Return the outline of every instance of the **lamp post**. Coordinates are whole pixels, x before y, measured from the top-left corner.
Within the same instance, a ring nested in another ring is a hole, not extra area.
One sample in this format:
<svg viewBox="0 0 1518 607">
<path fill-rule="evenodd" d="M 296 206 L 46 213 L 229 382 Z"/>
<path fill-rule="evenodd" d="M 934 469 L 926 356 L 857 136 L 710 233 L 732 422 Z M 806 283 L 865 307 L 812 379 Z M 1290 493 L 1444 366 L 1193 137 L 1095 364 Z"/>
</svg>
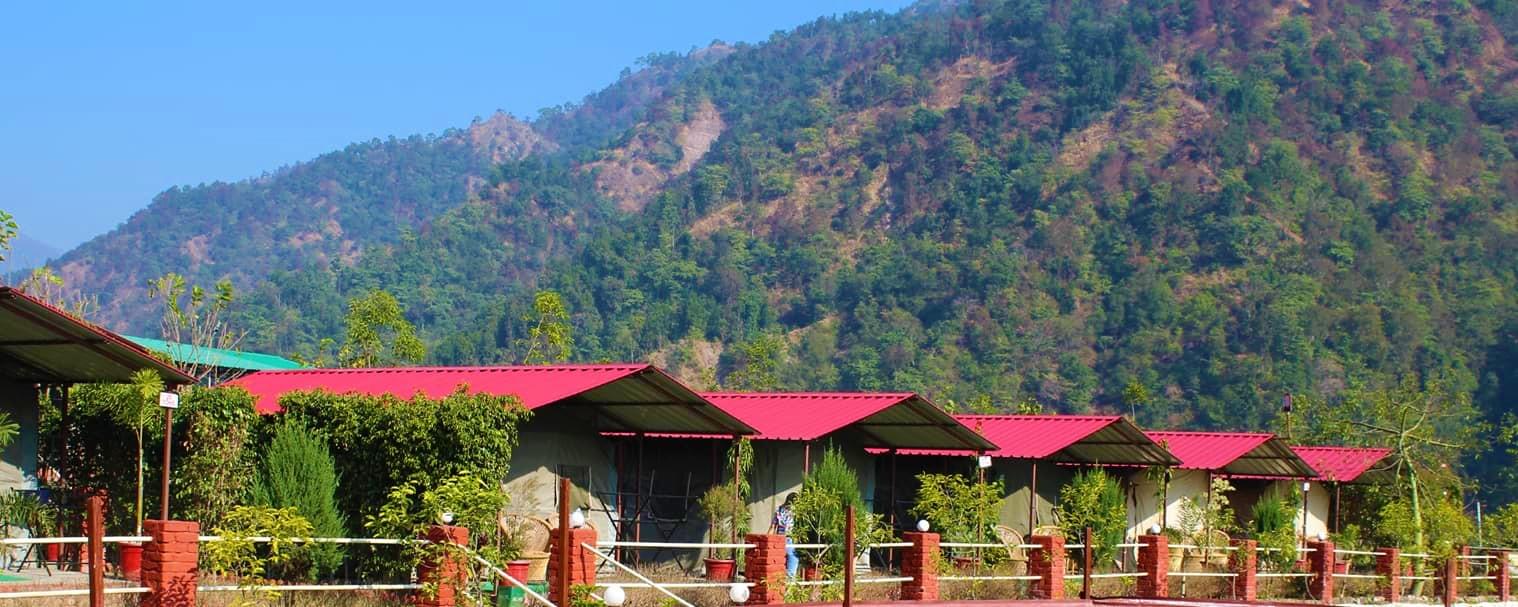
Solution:
<svg viewBox="0 0 1518 607">
<path fill-rule="evenodd" d="M 164 431 L 163 460 L 161 476 L 161 520 L 169 521 L 170 477 L 173 411 L 179 407 L 179 395 L 174 392 L 161 392 L 159 398 L 159 406 L 164 409 Z"/>
<path fill-rule="evenodd" d="M 1293 402 L 1292 393 L 1288 392 L 1283 395 L 1282 402 L 1282 412 L 1285 416 L 1285 434 L 1288 442 L 1292 441 L 1292 433 L 1291 428 L 1292 424 Z"/>
</svg>

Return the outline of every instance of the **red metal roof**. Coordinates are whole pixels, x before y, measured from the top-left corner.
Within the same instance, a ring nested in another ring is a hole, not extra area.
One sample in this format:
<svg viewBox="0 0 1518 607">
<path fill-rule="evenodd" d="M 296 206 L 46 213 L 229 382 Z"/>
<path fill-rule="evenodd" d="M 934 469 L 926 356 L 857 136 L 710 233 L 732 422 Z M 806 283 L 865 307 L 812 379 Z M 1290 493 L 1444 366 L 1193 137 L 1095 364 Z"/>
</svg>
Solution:
<svg viewBox="0 0 1518 607">
<path fill-rule="evenodd" d="M 1174 463 L 1174 459 L 1129 422 L 1120 416 L 1021 415 L 984 415 L 964 414 L 953 417 L 999 446 L 986 454 L 995 457 L 1029 459 L 1051 459 L 1060 461 L 1099 464 L 1129 464 L 1142 465 Z M 967 455 L 965 451 L 941 450 L 899 450 L 901 455 L 933 455 L 946 456 Z"/>
<path fill-rule="evenodd" d="M 1185 431 L 1148 431 L 1147 436 L 1163 444 L 1181 461 L 1179 468 L 1186 469 L 1208 470 L 1232 475 L 1314 477 L 1317 473 L 1271 433 Z"/>
<path fill-rule="evenodd" d="M 598 429 L 611 431 L 692 432 L 727 435 L 753 433 L 753 429 L 712 404 L 664 372 L 649 364 L 607 364 L 599 365 L 573 365 L 381 368 L 377 369 L 316 369 L 256 372 L 228 383 L 245 388 L 256 397 L 259 413 L 274 413 L 280 411 L 279 398 L 286 393 L 319 389 L 341 394 L 390 395 L 405 398 L 419 393 L 431 398 L 443 398 L 463 384 L 472 393 L 516 396 L 528 410 L 558 403 L 594 408 L 605 427 Z"/>
<path fill-rule="evenodd" d="M 1324 481 L 1353 483 L 1359 480 L 1374 468 L 1381 469 L 1380 464 L 1392 453 L 1391 449 L 1383 448 L 1321 446 L 1293 446 L 1292 450 L 1317 472 Z"/>
<path fill-rule="evenodd" d="M 915 396 L 911 393 L 702 393 L 703 397 L 752 426 L 759 432 L 753 439 L 804 441 L 815 440 Z"/>
<path fill-rule="evenodd" d="M 843 431 L 853 432 L 858 441 L 867 447 L 951 447 L 976 450 L 990 449 L 995 446 L 959 423 L 932 403 L 913 393 L 805 393 L 789 392 L 761 393 L 729 393 L 702 393 L 709 401 L 758 430 L 753 440 L 813 441 Z M 685 435 L 668 438 L 700 438 L 699 436 Z"/>
</svg>

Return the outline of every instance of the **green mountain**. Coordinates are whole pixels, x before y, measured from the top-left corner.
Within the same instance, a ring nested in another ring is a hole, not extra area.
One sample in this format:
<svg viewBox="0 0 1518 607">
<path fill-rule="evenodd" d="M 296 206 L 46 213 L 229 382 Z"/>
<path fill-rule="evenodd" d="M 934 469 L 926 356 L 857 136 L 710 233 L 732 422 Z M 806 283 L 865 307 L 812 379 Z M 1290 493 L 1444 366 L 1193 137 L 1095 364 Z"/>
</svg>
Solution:
<svg viewBox="0 0 1518 607">
<path fill-rule="evenodd" d="M 1452 2 L 1145 0 L 1082 2 L 982 0 L 821 19 L 755 45 L 719 46 L 686 57 L 656 56 L 607 90 L 510 131 L 508 153 L 485 155 L 462 132 L 429 139 L 365 144 L 250 182 L 172 190 L 121 229 L 65 256 L 72 282 L 138 307 L 145 276 L 186 267 L 239 279 L 246 293 L 241 319 L 258 347 L 290 352 L 339 333 L 345 298 L 373 286 L 395 291 L 430 341 L 436 363 L 478 363 L 516 360 L 533 289 L 558 289 L 573 314 L 580 360 L 653 358 L 696 382 L 709 368 L 724 376 L 747 350 L 779 349 L 778 386 L 790 388 L 918 390 L 939 399 L 1006 406 L 1030 398 L 1059 411 L 1132 410 L 1143 424 L 1233 428 L 1269 426 L 1284 392 L 1332 395 L 1351 384 L 1388 382 L 1402 373 L 1450 372 L 1495 422 L 1518 403 L 1518 138 L 1518 62 L 1509 44 L 1518 31 L 1518 2 Z M 352 195 L 334 209 L 313 203 L 332 180 Z M 197 227 L 149 238 L 144 216 Z M 335 217 L 343 236 L 306 236 L 321 217 Z M 1473 462 L 1495 479 L 1507 456 L 1493 452 Z M 269 188 L 297 183 L 309 184 L 297 198 L 273 198 Z"/>
</svg>

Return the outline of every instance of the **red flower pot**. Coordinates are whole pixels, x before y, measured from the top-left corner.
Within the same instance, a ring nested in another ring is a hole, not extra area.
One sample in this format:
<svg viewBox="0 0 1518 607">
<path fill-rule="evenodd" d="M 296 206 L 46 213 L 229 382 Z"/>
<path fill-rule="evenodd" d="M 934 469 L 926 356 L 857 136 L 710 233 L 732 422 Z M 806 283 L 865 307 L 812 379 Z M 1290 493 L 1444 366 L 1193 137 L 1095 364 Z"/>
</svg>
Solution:
<svg viewBox="0 0 1518 607">
<path fill-rule="evenodd" d="M 53 543 L 43 544 L 44 557 L 46 561 L 53 563 L 59 562 L 61 558 L 61 544 Z"/>
<path fill-rule="evenodd" d="M 142 545 L 135 543 L 121 543 L 119 547 L 119 559 L 120 575 L 129 580 L 140 580 L 142 564 Z"/>
<path fill-rule="evenodd" d="M 734 560 L 726 559 L 715 559 L 705 558 L 706 578 L 711 581 L 727 582 L 733 579 L 736 563 Z"/>
<path fill-rule="evenodd" d="M 528 578 L 528 575 L 532 562 L 527 560 L 511 560 L 506 565 L 505 570 L 508 575 L 518 581 L 525 583 Z"/>
<path fill-rule="evenodd" d="M 972 556 L 954 556 L 952 558 L 955 568 L 959 570 L 974 570 L 979 564 L 979 559 Z"/>
<path fill-rule="evenodd" d="M 817 581 L 821 578 L 820 569 L 817 565 L 807 565 L 802 568 L 802 576 L 804 581 Z"/>
</svg>

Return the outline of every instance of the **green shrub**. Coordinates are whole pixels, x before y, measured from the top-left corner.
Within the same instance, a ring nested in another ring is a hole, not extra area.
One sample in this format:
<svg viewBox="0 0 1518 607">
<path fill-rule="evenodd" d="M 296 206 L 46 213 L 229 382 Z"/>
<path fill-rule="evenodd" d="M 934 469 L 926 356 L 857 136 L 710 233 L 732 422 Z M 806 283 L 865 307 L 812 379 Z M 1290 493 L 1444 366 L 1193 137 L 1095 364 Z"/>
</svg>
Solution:
<svg viewBox="0 0 1518 607">
<path fill-rule="evenodd" d="M 1092 538 L 1095 545 L 1092 549 L 1093 562 L 1107 562 L 1116 555 L 1116 545 L 1122 542 L 1127 526 L 1127 512 L 1122 491 L 1115 478 L 1099 468 L 1090 468 L 1077 473 L 1071 481 L 1061 488 L 1059 505 L 1056 510 L 1065 537 L 1078 542 L 1087 526 L 1092 529 Z"/>
<path fill-rule="evenodd" d="M 1293 527 L 1295 512 L 1289 500 L 1275 495 L 1260 498 L 1252 508 L 1252 532 L 1262 550 L 1259 559 L 1272 567 L 1274 571 L 1287 571 L 1294 564 L 1298 557 L 1297 538 Z"/>
<path fill-rule="evenodd" d="M 830 445 L 820 460 L 804 478 L 802 487 L 793 506 L 796 520 L 792 535 L 798 543 L 824 543 L 832 546 L 819 556 L 803 551 L 800 555 L 803 559 L 819 566 L 825 576 L 835 577 L 850 560 L 843 556 L 857 554 L 857 550 L 841 550 L 845 535 L 846 507 L 852 505 L 855 511 L 856 545 L 889 541 L 892 532 L 878 515 L 870 514 L 865 508 L 856 473 L 846 462 L 841 452 Z M 824 600 L 830 598 L 824 591 Z"/>
<path fill-rule="evenodd" d="M 910 512 L 912 516 L 927 520 L 948 542 L 978 543 L 998 541 L 995 534 L 1000 500 L 1004 497 L 1004 485 L 1000 479 L 986 483 L 973 483 L 964 475 L 923 473 L 917 476 L 919 486 L 915 503 Z"/>
<path fill-rule="evenodd" d="M 333 460 L 323 439 L 298 419 L 288 419 L 276 431 L 262 462 L 254 488 L 255 504 L 277 508 L 292 508 L 310 523 L 317 537 L 342 537 L 345 531 L 345 521 L 337 506 L 338 480 Z M 317 544 L 304 551 L 301 558 L 292 561 L 289 568 L 292 573 L 302 570 L 305 577 L 318 578 L 337 569 L 343 558 L 342 546 L 333 544 Z"/>
</svg>

